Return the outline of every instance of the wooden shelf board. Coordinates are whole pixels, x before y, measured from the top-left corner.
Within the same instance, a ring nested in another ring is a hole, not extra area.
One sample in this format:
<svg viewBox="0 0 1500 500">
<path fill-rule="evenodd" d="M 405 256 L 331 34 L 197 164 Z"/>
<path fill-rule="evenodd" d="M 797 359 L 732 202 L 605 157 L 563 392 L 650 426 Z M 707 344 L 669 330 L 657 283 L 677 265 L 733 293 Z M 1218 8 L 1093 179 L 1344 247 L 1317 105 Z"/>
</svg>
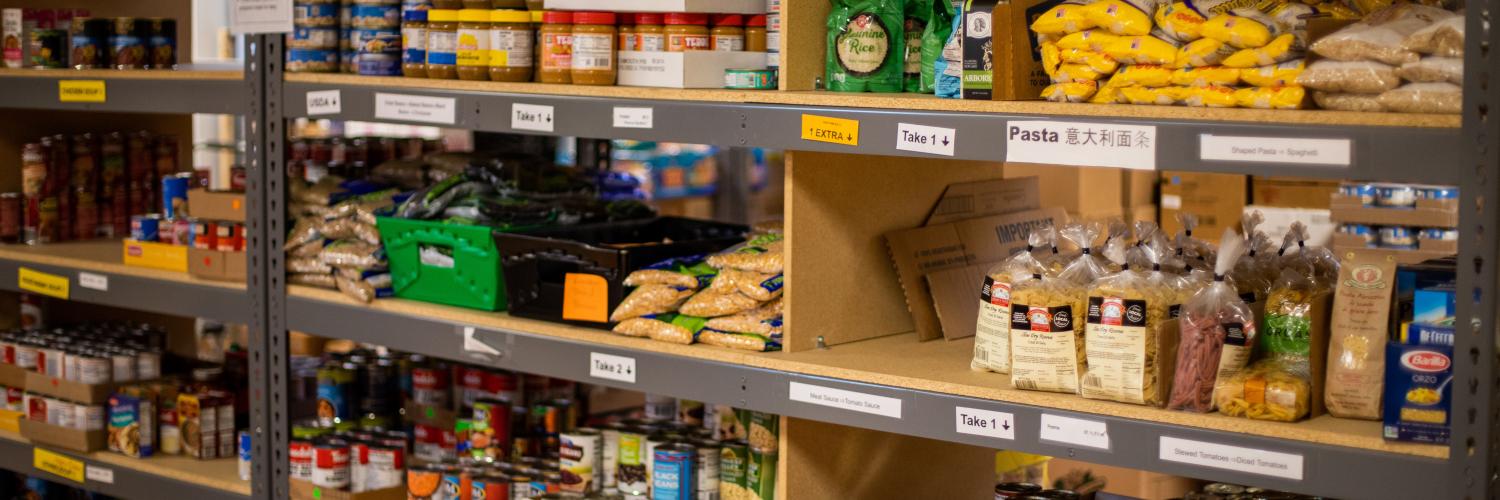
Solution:
<svg viewBox="0 0 1500 500">
<path fill-rule="evenodd" d="M 101 272 L 159 280 L 243 290 L 246 285 L 239 283 L 199 279 L 185 273 L 126 265 L 123 261 L 121 240 L 111 239 L 55 243 L 40 245 L 0 245 L 0 259 L 73 268 L 79 270 Z"/>
<path fill-rule="evenodd" d="M 243 71 L 226 65 L 193 66 L 187 65 L 175 70 L 112 70 L 100 69 L 84 70 L 62 69 L 22 69 L 0 68 L 0 78 L 16 77 L 97 79 L 175 80 L 243 80 Z"/>
<path fill-rule="evenodd" d="M 134 458 L 107 451 L 80 453 L 72 451 L 63 451 L 70 455 L 85 457 L 96 462 L 112 465 L 121 468 L 247 496 L 251 495 L 252 489 L 249 482 L 239 480 L 236 459 L 199 460 L 180 455 L 170 456 L 162 455 L 145 458 Z M 18 433 L 9 431 L 0 431 L 0 438 L 29 445 L 30 441 Z"/>
</svg>

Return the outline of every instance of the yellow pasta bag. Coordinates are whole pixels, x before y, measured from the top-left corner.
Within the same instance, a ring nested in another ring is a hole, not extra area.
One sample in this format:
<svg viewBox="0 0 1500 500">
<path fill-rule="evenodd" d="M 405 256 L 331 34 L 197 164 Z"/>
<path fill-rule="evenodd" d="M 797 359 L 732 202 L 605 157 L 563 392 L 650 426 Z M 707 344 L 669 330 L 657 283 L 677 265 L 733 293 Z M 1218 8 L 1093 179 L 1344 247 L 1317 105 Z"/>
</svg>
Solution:
<svg viewBox="0 0 1500 500">
<path fill-rule="evenodd" d="M 1096 26 L 1084 14 L 1086 3 L 1082 0 L 1068 0 L 1051 8 L 1035 20 L 1031 25 L 1031 30 L 1039 34 L 1048 35 L 1057 35 L 1074 33 L 1090 29 Z"/>
<path fill-rule="evenodd" d="M 1341 20 L 1352 20 L 1361 18 L 1360 14 L 1341 2 L 1337 1 L 1329 1 L 1316 4 L 1314 7 L 1319 13 L 1328 14 L 1332 19 Z"/>
<path fill-rule="evenodd" d="M 1237 89 L 1234 94 L 1235 100 L 1240 107 L 1262 109 L 1301 109 L 1306 95 L 1305 89 L 1299 86 L 1286 86 L 1284 87 L 1256 87 Z"/>
<path fill-rule="evenodd" d="M 1094 95 L 1098 88 L 1097 81 L 1084 81 L 1082 82 L 1056 83 L 1044 88 L 1041 97 L 1051 102 L 1084 102 Z"/>
<path fill-rule="evenodd" d="M 1069 34 L 1058 39 L 1056 43 L 1057 47 L 1064 50 L 1074 49 L 1081 50 L 1088 50 L 1096 52 L 1103 52 L 1106 47 L 1120 38 L 1103 30 L 1088 30 Z"/>
<path fill-rule="evenodd" d="M 1108 86 L 1121 87 L 1161 87 L 1168 86 L 1171 82 L 1172 70 L 1159 65 L 1131 65 L 1120 68 L 1109 81 Z"/>
<path fill-rule="evenodd" d="M 1207 38 L 1202 38 L 1186 44 L 1178 50 L 1173 66 L 1178 68 L 1220 65 L 1224 58 L 1236 52 L 1233 47 L 1220 41 Z"/>
<path fill-rule="evenodd" d="M 1176 42 L 1165 39 L 1166 35 L 1162 32 L 1161 36 L 1151 35 L 1121 37 L 1106 46 L 1103 52 L 1123 64 L 1147 64 L 1166 65 L 1175 62 L 1178 49 Z"/>
<path fill-rule="evenodd" d="M 1220 14 L 1208 19 L 1202 26 L 1201 33 L 1203 37 L 1217 40 L 1238 48 L 1255 48 L 1263 46 L 1270 42 L 1272 35 L 1271 28 L 1265 23 L 1254 18 L 1230 14 Z"/>
<path fill-rule="evenodd" d="M 1063 63 L 1052 77 L 1053 83 L 1061 83 L 1091 81 L 1097 81 L 1104 75 L 1084 64 L 1068 63 Z"/>
<path fill-rule="evenodd" d="M 1222 63 L 1225 66 L 1236 68 L 1247 68 L 1271 65 L 1300 57 L 1300 53 L 1292 50 L 1295 39 L 1294 34 L 1289 33 L 1278 36 L 1263 47 L 1240 50 L 1225 58 Z"/>
<path fill-rule="evenodd" d="M 1083 64 L 1102 74 L 1109 74 L 1113 73 L 1118 69 L 1119 65 L 1117 61 L 1105 54 L 1085 49 L 1059 49 L 1059 57 L 1062 63 L 1068 63 Z"/>
<path fill-rule="evenodd" d="M 1149 34 L 1153 27 L 1152 13 L 1155 9 L 1156 0 L 1098 0 L 1084 7 L 1082 14 L 1092 25 L 1105 29 L 1114 34 L 1135 36 Z"/>
<path fill-rule="evenodd" d="M 1296 83 L 1297 76 L 1301 74 L 1305 66 L 1305 59 L 1294 59 L 1274 65 L 1255 68 L 1240 69 L 1240 78 L 1244 83 L 1257 87 L 1278 87 L 1292 85 Z"/>
<path fill-rule="evenodd" d="M 1206 67 L 1186 68 L 1179 69 L 1173 72 L 1170 80 L 1172 85 L 1187 87 L 1226 86 L 1236 86 L 1239 82 L 1240 70 L 1221 66 L 1210 66 Z"/>
<path fill-rule="evenodd" d="M 1206 18 L 1190 6 L 1187 2 L 1178 1 L 1163 3 L 1156 11 L 1154 18 L 1157 27 L 1178 40 L 1185 42 L 1190 42 L 1201 38 L 1201 28 Z"/>
<path fill-rule="evenodd" d="M 1119 87 L 1105 85 L 1100 87 L 1093 97 L 1087 101 L 1092 104 L 1114 104 L 1122 102 L 1119 91 Z"/>
<path fill-rule="evenodd" d="M 1177 104 L 1176 92 L 1170 89 L 1166 88 L 1128 87 L 1121 87 L 1118 91 L 1121 100 L 1129 104 L 1146 105 L 1172 105 Z"/>
<path fill-rule="evenodd" d="M 1039 48 L 1039 53 L 1043 71 L 1050 78 L 1054 78 L 1058 69 L 1061 64 L 1061 49 L 1054 43 L 1042 43 Z"/>
<path fill-rule="evenodd" d="M 1229 87 L 1215 86 L 1189 87 L 1184 92 L 1185 96 L 1179 101 L 1184 105 L 1196 107 L 1205 107 L 1220 108 L 1235 107 L 1238 103 L 1234 95 L 1235 89 Z"/>
</svg>

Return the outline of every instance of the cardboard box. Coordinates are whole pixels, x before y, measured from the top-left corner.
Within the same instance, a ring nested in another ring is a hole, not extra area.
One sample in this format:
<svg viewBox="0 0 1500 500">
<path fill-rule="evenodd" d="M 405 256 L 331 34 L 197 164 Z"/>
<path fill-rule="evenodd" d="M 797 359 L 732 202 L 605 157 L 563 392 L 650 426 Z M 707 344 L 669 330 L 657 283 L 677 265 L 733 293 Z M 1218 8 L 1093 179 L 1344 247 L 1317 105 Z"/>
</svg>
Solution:
<svg viewBox="0 0 1500 500">
<path fill-rule="evenodd" d="M 1039 188 L 1046 206 L 1062 208 L 1071 216 L 1089 219 L 1123 215 L 1127 206 L 1123 189 L 1115 186 L 1122 186 L 1127 178 L 1123 169 L 1052 166 L 1006 163 L 1003 174 L 1005 178 L 1037 177 L 1040 183 Z"/>
<path fill-rule="evenodd" d="M 1308 231 L 1308 239 L 1304 242 L 1310 246 L 1328 246 L 1337 226 L 1331 221 L 1330 210 L 1319 208 L 1291 208 L 1251 205 L 1244 208 L 1245 215 L 1258 210 L 1262 215 L 1265 221 L 1258 227 L 1275 243 L 1279 246 L 1295 221 L 1306 224 Z"/>
<path fill-rule="evenodd" d="M 623 4 L 610 0 L 545 0 L 545 9 L 550 10 L 630 12 L 665 12 L 762 14 L 766 13 L 766 2 L 762 0 L 634 0 L 628 4 Z"/>
<path fill-rule="evenodd" d="M 85 384 L 49 376 L 45 374 L 36 372 L 26 372 L 25 377 L 25 388 L 27 392 L 58 398 L 78 403 L 83 403 L 93 405 L 103 405 L 107 403 L 111 394 L 115 391 L 117 384 L 112 383 L 98 384 Z"/>
<path fill-rule="evenodd" d="M 618 51 L 618 86 L 681 88 L 723 88 L 725 84 L 724 73 L 726 69 L 765 69 L 767 60 L 766 52 L 727 51 L 657 52 Z"/>
<path fill-rule="evenodd" d="M 1145 204 L 1141 205 L 1133 206 L 1126 210 L 1125 221 L 1144 221 L 1157 222 L 1159 221 L 1157 204 Z"/>
<path fill-rule="evenodd" d="M 1255 205 L 1290 208 L 1328 209 L 1332 195 L 1338 191 L 1339 181 L 1314 180 L 1298 178 L 1255 176 L 1251 180 L 1251 203 Z"/>
<path fill-rule="evenodd" d="M 210 191 L 199 189 L 188 190 L 187 196 L 189 211 L 192 217 L 216 221 L 245 222 L 245 194 L 241 192 L 217 191 Z"/>
<path fill-rule="evenodd" d="M 12 364 L 0 364 L 0 386 L 14 388 L 25 388 L 27 370 Z"/>
<path fill-rule="evenodd" d="M 1417 228 L 1431 227 L 1450 228 L 1457 227 L 1458 219 L 1458 200 L 1454 199 L 1444 200 L 1418 199 L 1415 208 L 1395 208 L 1366 206 L 1356 197 L 1334 194 L 1330 201 L 1331 219 L 1340 223 L 1353 223 L 1375 225 L 1396 225 Z"/>
<path fill-rule="evenodd" d="M 952 184 L 945 189 L 940 199 L 924 223 L 924 227 L 970 219 L 1041 207 L 1040 196 L 1042 187 L 1039 179 L 1034 177 L 1024 177 L 1012 179 L 996 179 Z"/>
<path fill-rule="evenodd" d="M 152 268 L 180 272 L 187 272 L 188 268 L 187 254 L 188 246 L 149 242 L 143 242 L 127 239 L 122 241 L 123 253 L 123 261 L 124 265 Z"/>
<path fill-rule="evenodd" d="M 963 10 L 960 29 L 962 29 L 963 75 L 961 81 L 961 98 L 966 99 L 1020 100 L 1039 99 L 1041 91 L 1051 82 L 1040 65 L 1040 54 L 1034 38 L 1028 28 L 1031 22 L 1061 0 L 1025 0 L 1009 1 L 987 0 L 968 0 Z"/>
<path fill-rule="evenodd" d="M 376 490 L 354 493 L 347 491 L 319 487 L 310 482 L 291 478 L 290 498 L 294 500 L 407 500 L 407 486 L 401 486 Z"/>
<path fill-rule="evenodd" d="M 1336 253 L 1342 254 L 1349 251 L 1356 250 L 1375 253 L 1381 255 L 1392 255 L 1398 264 L 1406 265 L 1417 264 L 1430 260 L 1453 256 L 1457 254 L 1457 241 L 1449 240 L 1434 240 L 1418 237 L 1418 247 L 1414 250 L 1384 249 L 1368 247 L 1363 239 L 1356 235 L 1340 233 L 1334 233 L 1332 237 L 1331 246 Z"/>
<path fill-rule="evenodd" d="M 1238 228 L 1243 209 L 1247 202 L 1247 180 L 1245 175 L 1185 172 L 1177 171 L 1163 171 L 1160 180 L 1161 199 L 1160 204 L 1160 227 L 1168 234 L 1175 234 L 1182 229 L 1177 217 L 1179 213 L 1195 214 L 1198 218 L 1199 225 L 1193 235 L 1201 240 L 1218 242 L 1225 228 Z"/>
<path fill-rule="evenodd" d="M 214 280 L 244 282 L 247 276 L 247 265 L 245 252 L 230 252 L 192 248 L 187 249 L 188 273 L 195 277 Z"/>
<path fill-rule="evenodd" d="M 87 431 L 62 427 L 23 418 L 18 421 L 21 435 L 34 443 L 48 445 L 68 450 L 87 453 L 105 449 L 107 436 L 106 431 L 101 430 Z"/>
</svg>

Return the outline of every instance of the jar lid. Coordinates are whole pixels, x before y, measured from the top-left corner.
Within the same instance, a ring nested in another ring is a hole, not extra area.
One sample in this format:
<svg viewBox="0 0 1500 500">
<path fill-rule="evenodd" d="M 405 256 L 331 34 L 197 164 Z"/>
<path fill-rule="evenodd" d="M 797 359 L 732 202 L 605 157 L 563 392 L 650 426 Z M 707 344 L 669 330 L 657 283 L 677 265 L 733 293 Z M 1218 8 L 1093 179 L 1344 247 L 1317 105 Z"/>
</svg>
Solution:
<svg viewBox="0 0 1500 500">
<path fill-rule="evenodd" d="M 663 18 L 662 14 L 656 13 L 641 13 L 636 15 L 636 25 L 659 25 L 663 24 Z"/>
<path fill-rule="evenodd" d="M 573 15 L 574 24 L 587 25 L 614 25 L 616 22 L 616 15 L 611 12 L 575 12 Z"/>
<path fill-rule="evenodd" d="M 633 25 L 637 24 L 637 20 L 639 15 L 634 13 L 617 13 L 616 15 L 618 19 L 618 24 L 622 25 Z"/>
<path fill-rule="evenodd" d="M 670 25 L 707 25 L 707 15 L 695 13 L 669 13 L 665 15 L 665 24 Z"/>
<path fill-rule="evenodd" d="M 539 24 L 543 22 L 544 18 L 544 11 L 537 10 L 529 11 L 531 22 Z"/>
<path fill-rule="evenodd" d="M 458 11 L 458 18 L 460 22 L 490 22 L 491 15 L 489 10 L 473 9 L 463 9 Z"/>
<path fill-rule="evenodd" d="M 721 14 L 713 16 L 713 26 L 744 26 L 744 19 L 742 15 L 736 14 Z"/>
<path fill-rule="evenodd" d="M 499 23 L 528 23 L 532 22 L 532 16 L 528 11 L 516 10 L 495 10 L 491 12 L 490 22 Z"/>
<path fill-rule="evenodd" d="M 403 12 L 403 20 L 409 22 L 426 22 L 428 19 L 428 10 L 407 10 Z"/>
<path fill-rule="evenodd" d="M 766 26 L 766 15 L 754 15 L 749 17 L 746 21 L 745 26 Z"/>
<path fill-rule="evenodd" d="M 428 11 L 428 20 L 431 22 L 454 22 L 458 20 L 459 10 L 443 9 L 433 9 Z"/>
<path fill-rule="evenodd" d="M 549 24 L 572 24 L 573 20 L 573 13 L 568 11 L 545 11 L 543 15 L 543 22 Z"/>
</svg>

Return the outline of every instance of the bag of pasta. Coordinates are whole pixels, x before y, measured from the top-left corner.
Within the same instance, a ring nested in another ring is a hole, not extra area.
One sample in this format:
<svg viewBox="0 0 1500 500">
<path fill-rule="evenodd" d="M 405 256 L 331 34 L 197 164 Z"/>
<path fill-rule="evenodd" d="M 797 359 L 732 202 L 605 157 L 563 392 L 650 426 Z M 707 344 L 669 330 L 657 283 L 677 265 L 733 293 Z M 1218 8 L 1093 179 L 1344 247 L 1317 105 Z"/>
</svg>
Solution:
<svg viewBox="0 0 1500 500">
<path fill-rule="evenodd" d="M 1049 232 L 1037 229 L 1029 234 L 1026 248 L 991 268 L 984 277 L 976 324 L 975 348 L 971 364 L 971 370 L 1010 373 L 1010 357 L 1011 291 L 1014 283 L 1027 279 L 1032 275 L 1046 273 L 1044 265 L 1034 256 L 1033 252 L 1047 247 Z"/>
<path fill-rule="evenodd" d="M 705 318 L 673 313 L 663 313 L 628 319 L 617 324 L 611 331 L 622 335 L 634 337 L 648 337 L 654 340 L 680 344 L 689 344 L 693 343 L 704 326 Z"/>
<path fill-rule="evenodd" d="M 1280 359 L 1267 359 L 1259 361 L 1227 379 L 1219 380 L 1214 392 L 1214 398 L 1219 412 L 1229 416 L 1271 421 L 1294 422 L 1307 417 L 1310 409 L 1311 385 L 1306 373 L 1301 371 L 1306 366 L 1298 367 Z"/>
<path fill-rule="evenodd" d="M 717 254 L 712 255 L 707 258 L 707 264 L 717 269 L 732 269 L 769 274 L 782 274 L 784 264 L 782 247 L 784 238 L 779 234 L 767 234 L 753 238 L 748 241 Z"/>
<path fill-rule="evenodd" d="M 1123 64 L 1145 64 L 1166 65 L 1175 63 L 1181 43 L 1162 32 L 1156 31 L 1147 35 L 1119 37 L 1104 47 L 1103 52 Z"/>
<path fill-rule="evenodd" d="M 1078 393 L 1078 378 L 1086 360 L 1083 323 L 1076 321 L 1087 311 L 1086 288 L 1070 280 L 1034 274 L 1030 278 L 1015 284 L 1011 292 L 1012 304 L 1010 335 L 1012 384 L 1019 389 L 1068 393 Z"/>
<path fill-rule="evenodd" d="M 1209 18 L 1200 28 L 1200 32 L 1203 37 L 1220 41 L 1240 49 L 1262 47 L 1269 43 L 1279 28 L 1275 22 L 1263 13 L 1252 9 L 1238 9 L 1230 13 L 1222 13 Z"/>
<path fill-rule="evenodd" d="M 1407 50 L 1422 54 L 1427 54 L 1435 56 L 1461 58 L 1464 51 L 1465 16 L 1454 16 L 1446 19 L 1439 20 L 1426 27 L 1416 31 L 1406 37 L 1401 46 Z"/>
<path fill-rule="evenodd" d="M 1287 33 L 1276 37 L 1263 47 L 1242 49 L 1223 59 L 1223 66 L 1235 68 L 1247 68 L 1271 65 L 1302 57 L 1303 53 L 1293 47 L 1296 38 L 1293 34 Z"/>
<path fill-rule="evenodd" d="M 1235 99 L 1240 107 L 1260 109 L 1302 109 L 1306 96 L 1305 88 L 1294 86 L 1287 87 L 1259 87 L 1243 88 L 1235 90 Z"/>
<path fill-rule="evenodd" d="M 1093 25 L 1105 29 L 1113 34 L 1130 36 L 1145 35 L 1153 30 L 1153 15 L 1157 8 L 1157 0 L 1098 0 L 1082 8 L 1082 15 Z"/>
<path fill-rule="evenodd" d="M 1258 361 L 1247 370 L 1226 380 L 1219 380 L 1215 390 L 1215 400 L 1222 414 L 1262 420 L 1295 421 L 1308 416 L 1315 391 L 1320 390 L 1311 368 L 1311 360 L 1324 354 L 1322 350 L 1327 344 L 1327 335 L 1330 289 L 1314 280 L 1315 271 L 1311 261 L 1300 259 L 1283 259 L 1282 271 L 1267 300 L 1265 316 L 1257 343 L 1265 359 Z"/>
<path fill-rule="evenodd" d="M 1183 42 L 1191 42 L 1200 39 L 1202 25 L 1207 19 L 1195 9 L 1189 2 L 1181 1 L 1169 1 L 1161 3 L 1154 15 L 1154 19 L 1157 26 L 1172 37 Z"/>
<path fill-rule="evenodd" d="M 1108 273 L 1109 263 L 1103 257 L 1093 254 L 1093 243 L 1103 236 L 1106 229 L 1104 225 L 1097 222 L 1085 222 L 1065 225 L 1058 232 L 1058 237 L 1071 244 L 1079 252 L 1056 276 L 1062 279 L 1068 280 L 1082 287 L 1087 287 L 1100 277 Z"/>
<path fill-rule="evenodd" d="M 1054 102 L 1067 102 L 1078 103 L 1088 101 L 1100 87 L 1096 81 L 1082 81 L 1079 82 L 1055 83 L 1044 88 L 1040 97 L 1046 100 Z"/>
<path fill-rule="evenodd" d="M 1034 32 L 1043 35 L 1063 35 L 1080 32 L 1095 27 L 1094 23 L 1084 14 L 1088 7 L 1087 2 L 1083 0 L 1066 0 L 1051 8 L 1033 21 L 1029 28 Z"/>
<path fill-rule="evenodd" d="M 1113 240 L 1105 252 L 1111 261 L 1119 264 L 1122 270 L 1096 280 L 1089 292 L 1085 330 L 1087 367 L 1080 385 L 1080 395 L 1086 398 L 1159 406 L 1165 403 L 1170 376 L 1163 377 L 1160 353 L 1170 349 L 1165 344 L 1172 342 L 1163 335 L 1163 326 L 1169 322 L 1169 310 L 1173 297 L 1162 281 L 1149 279 L 1144 271 L 1129 268 L 1127 253 L 1151 253 L 1146 247 L 1130 245 L 1122 240 Z M 1148 255 L 1145 260 L 1156 260 Z"/>
<path fill-rule="evenodd" d="M 1230 378 L 1244 368 L 1250 356 L 1256 332 L 1255 315 L 1225 279 L 1244 250 L 1245 241 L 1232 228 L 1226 228 L 1215 263 L 1213 282 L 1198 292 L 1182 306 L 1179 322 L 1180 341 L 1171 393 L 1168 400 L 1168 408 L 1205 413 L 1214 410 L 1213 392 L 1217 380 Z"/>
<path fill-rule="evenodd" d="M 1191 67 L 1214 66 L 1220 65 L 1225 58 L 1236 53 L 1237 49 L 1220 41 L 1206 38 L 1202 38 L 1185 44 L 1179 49 L 1172 66 L 1178 68 Z"/>
<path fill-rule="evenodd" d="M 1340 61 L 1376 61 L 1391 65 L 1415 62 L 1419 57 L 1418 53 L 1405 47 L 1404 42 L 1412 35 L 1431 25 L 1435 22 L 1454 17 L 1455 14 L 1439 8 L 1413 4 L 1396 4 L 1371 14 L 1359 22 L 1348 26 L 1318 40 L 1311 45 L 1310 49 L 1321 56 Z"/>
<path fill-rule="evenodd" d="M 1276 65 L 1241 69 L 1240 78 L 1244 83 L 1256 87 L 1281 87 L 1296 85 L 1296 80 L 1305 68 L 1305 59 L 1293 59 Z"/>
</svg>

